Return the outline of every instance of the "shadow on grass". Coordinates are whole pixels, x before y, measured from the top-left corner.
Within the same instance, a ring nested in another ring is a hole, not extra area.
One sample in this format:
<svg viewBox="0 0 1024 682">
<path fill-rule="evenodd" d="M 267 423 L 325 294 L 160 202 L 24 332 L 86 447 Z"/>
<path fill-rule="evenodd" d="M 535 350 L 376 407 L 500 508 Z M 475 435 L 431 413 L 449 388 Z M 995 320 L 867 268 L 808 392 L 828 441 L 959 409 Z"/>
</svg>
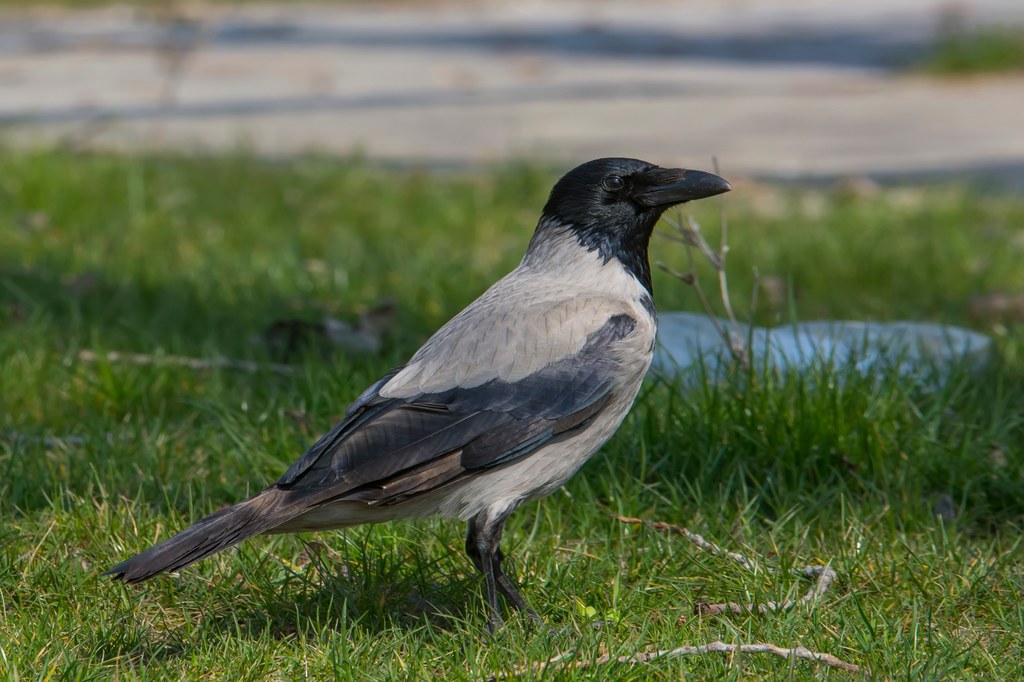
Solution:
<svg viewBox="0 0 1024 682">
<path fill-rule="evenodd" d="M 308 542 L 296 565 L 281 573 L 268 555 L 245 565 L 233 578 L 210 585 L 196 577 L 182 579 L 180 585 L 150 583 L 147 589 L 160 592 L 154 597 L 161 605 L 138 603 L 122 620 L 136 619 L 136 628 L 120 626 L 95 634 L 95 639 L 86 645 L 98 660 L 143 671 L 153 665 L 186 659 L 194 653 L 222 646 L 227 639 L 245 642 L 322 640 L 325 632 L 337 637 L 377 642 L 398 639 L 426 627 L 445 637 L 478 629 L 480 638 L 486 638 L 482 578 L 475 574 L 468 560 L 453 551 L 439 560 L 425 560 L 410 542 L 398 551 L 375 550 L 372 530 L 356 534 L 357 540 L 342 543 L 343 549 L 337 554 L 318 542 Z M 508 614 L 510 625 L 516 622 L 515 616 Z M 149 617 L 159 607 L 160 617 Z M 164 620 L 166 627 L 152 621 Z"/>
<path fill-rule="evenodd" d="M 37 320 L 46 325 L 50 342 L 62 349 L 85 347 L 141 353 L 164 352 L 199 355 L 212 350 L 227 356 L 261 361 L 280 360 L 270 356 L 263 334 L 270 325 L 284 318 L 320 319 L 326 312 L 313 301 L 303 301 L 265 286 L 252 283 L 230 290 L 230 298 L 220 297 L 187 284 L 130 280 L 100 271 L 65 273 L 41 267 L 28 268 L 0 262 L 0 320 L 11 330 Z M 297 360 L 297 354 L 284 360 Z"/>
</svg>

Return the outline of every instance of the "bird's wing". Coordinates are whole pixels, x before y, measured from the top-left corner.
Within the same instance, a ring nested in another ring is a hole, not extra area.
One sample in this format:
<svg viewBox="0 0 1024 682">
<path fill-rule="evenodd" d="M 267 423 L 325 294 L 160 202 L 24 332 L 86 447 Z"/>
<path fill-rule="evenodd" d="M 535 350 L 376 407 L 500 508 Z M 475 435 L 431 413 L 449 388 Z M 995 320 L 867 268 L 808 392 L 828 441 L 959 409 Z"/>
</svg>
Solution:
<svg viewBox="0 0 1024 682">
<path fill-rule="evenodd" d="M 344 421 L 320 439 L 277 483 L 277 488 L 291 492 L 295 503 L 312 506 L 337 499 L 362 500 L 370 504 L 391 504 L 447 483 L 467 473 L 504 464 L 531 452 L 559 434 L 585 426 L 605 405 L 614 389 L 617 361 L 614 345 L 633 332 L 637 324 L 631 315 L 618 313 L 599 320 L 578 351 L 561 358 L 514 382 L 495 378 L 469 388 L 456 387 L 404 397 L 386 397 L 381 390 L 401 368 L 372 385 L 349 410 Z"/>
</svg>

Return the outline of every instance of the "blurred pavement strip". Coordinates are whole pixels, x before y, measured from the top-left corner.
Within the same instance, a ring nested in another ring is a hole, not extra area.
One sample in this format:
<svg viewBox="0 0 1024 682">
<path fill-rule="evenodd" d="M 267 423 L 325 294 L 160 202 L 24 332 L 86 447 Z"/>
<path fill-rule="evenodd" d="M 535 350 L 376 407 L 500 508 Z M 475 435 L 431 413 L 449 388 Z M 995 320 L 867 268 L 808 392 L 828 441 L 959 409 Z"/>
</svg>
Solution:
<svg viewBox="0 0 1024 682">
<path fill-rule="evenodd" d="M 184 5 L 180 12 L 127 9 L 4 11 L 0 21 L 0 126 L 4 141 L 29 144 L 59 141 L 104 148 L 249 149 L 276 156 L 303 152 L 356 153 L 387 162 L 456 166 L 518 157 L 555 162 L 592 156 L 627 155 L 675 165 L 704 163 L 716 155 L 731 174 L 794 179 L 866 174 L 939 175 L 975 171 L 1024 176 L 1024 136 L 1019 134 L 1019 103 L 1024 101 L 1024 79 L 1017 77 L 941 80 L 895 74 L 890 68 L 923 53 L 947 22 L 1024 24 L 1024 4 L 1016 0 L 971 0 L 952 5 L 941 0 L 896 0 L 837 3 L 832 0 L 688 0 L 683 2 L 563 0 L 525 3 L 466 2 L 311 5 L 294 4 Z"/>
</svg>

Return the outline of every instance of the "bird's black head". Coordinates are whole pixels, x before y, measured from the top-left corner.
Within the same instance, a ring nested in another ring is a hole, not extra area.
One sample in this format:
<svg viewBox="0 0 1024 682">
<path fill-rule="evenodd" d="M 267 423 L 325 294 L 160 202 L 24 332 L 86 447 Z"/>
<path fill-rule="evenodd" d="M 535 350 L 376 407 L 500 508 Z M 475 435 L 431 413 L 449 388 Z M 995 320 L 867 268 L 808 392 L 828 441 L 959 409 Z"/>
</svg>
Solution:
<svg viewBox="0 0 1024 682">
<path fill-rule="evenodd" d="M 662 168 L 647 162 L 626 158 L 602 158 L 585 163 L 573 169 L 556 183 L 545 206 L 537 234 L 551 226 L 564 226 L 571 230 L 583 247 L 598 252 L 606 262 L 615 257 L 651 291 L 650 270 L 647 253 L 650 237 L 656 224 L 666 209 L 678 204 L 727 192 L 732 188 L 723 178 L 702 171 Z"/>
</svg>

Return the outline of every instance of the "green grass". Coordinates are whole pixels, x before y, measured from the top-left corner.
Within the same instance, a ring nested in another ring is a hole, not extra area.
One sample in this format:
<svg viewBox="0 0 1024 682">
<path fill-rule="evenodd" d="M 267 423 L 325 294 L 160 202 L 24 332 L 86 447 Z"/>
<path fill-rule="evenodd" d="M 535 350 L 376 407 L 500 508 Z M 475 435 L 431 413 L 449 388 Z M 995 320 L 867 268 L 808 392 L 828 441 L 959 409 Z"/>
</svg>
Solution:
<svg viewBox="0 0 1024 682">
<path fill-rule="evenodd" d="M 1011 27 L 988 27 L 973 29 L 956 29 L 943 36 L 920 65 L 925 71 L 941 75 L 964 75 L 994 73 L 1024 72 L 1024 26 Z"/>
<path fill-rule="evenodd" d="M 99 156 L 5 150 L 0 160 L 0 648 L 3 679 L 476 679 L 572 648 L 587 658 L 720 640 L 806 646 L 860 664 L 877 679 L 1012 679 L 1024 676 L 1024 575 L 1020 534 L 1024 518 L 1024 333 L 1010 321 L 979 322 L 968 318 L 968 299 L 977 293 L 1024 290 L 1024 200 L 957 187 L 893 190 L 866 197 L 827 191 L 782 191 L 740 185 L 732 195 L 692 208 L 714 244 L 719 205 L 729 208 L 732 290 L 750 291 L 753 267 L 788 284 L 790 296 L 762 301 L 755 318 L 766 323 L 817 317 L 934 320 L 975 325 L 997 337 L 999 358 L 977 374 L 958 368 L 945 388 L 931 393 L 893 374 L 864 379 L 821 371 L 807 377 L 733 375 L 687 392 L 652 382 L 613 441 L 560 492 L 513 515 L 505 544 L 528 598 L 558 633 L 532 632 L 516 618 L 493 641 L 485 637 L 481 582 L 461 555 L 462 527 L 442 520 L 386 525 L 311 536 L 262 538 L 139 588 L 113 584 L 98 574 L 115 562 L 276 478 L 373 378 L 405 359 L 429 333 L 518 261 L 554 175 L 542 169 L 513 167 L 460 175 L 383 171 L 364 164 L 312 158 L 274 164 L 243 157 L 201 159 Z M 303 359 L 297 377 L 77 361 L 78 349 L 267 359 L 251 338 L 279 317 L 353 316 L 386 297 L 397 302 L 399 323 L 377 356 Z M 847 674 L 773 658 L 717 655 L 577 672 L 588 679 L 841 679 Z M 832 564 L 841 580 L 818 604 L 771 615 L 696 616 L 699 601 L 761 602 L 800 596 L 809 586 L 784 571 L 819 561 Z M 616 513 L 678 523 L 783 571 L 755 574 L 664 533 L 617 522 Z M 696 309 L 692 291 L 659 273 L 654 284 L 660 309 Z M 675 244 L 658 239 L 655 257 L 681 268 L 686 258 Z M 932 512 L 945 495 L 957 510 L 947 523 Z"/>
</svg>

